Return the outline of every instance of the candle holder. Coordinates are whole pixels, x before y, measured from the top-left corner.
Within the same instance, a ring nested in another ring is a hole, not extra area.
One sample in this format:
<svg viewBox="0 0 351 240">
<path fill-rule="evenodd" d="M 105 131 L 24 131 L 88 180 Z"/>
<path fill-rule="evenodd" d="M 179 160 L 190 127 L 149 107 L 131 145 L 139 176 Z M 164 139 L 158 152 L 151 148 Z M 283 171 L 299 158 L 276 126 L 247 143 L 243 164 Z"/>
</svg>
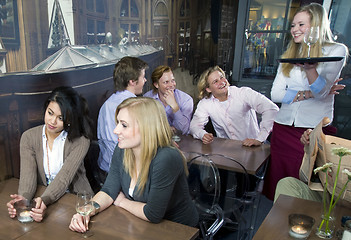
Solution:
<svg viewBox="0 0 351 240">
<path fill-rule="evenodd" d="M 290 214 L 289 217 L 289 235 L 295 239 L 307 239 L 311 232 L 313 226 L 315 222 L 314 218 L 311 217 L 303 214 Z"/>
<path fill-rule="evenodd" d="M 31 200 L 23 199 L 24 200 L 16 201 L 14 204 L 14 206 L 16 210 L 17 219 L 22 223 L 34 222 L 33 221 L 33 220 L 31 216 L 30 217 L 30 212 L 33 207 L 35 207 L 35 201 Z"/>
</svg>

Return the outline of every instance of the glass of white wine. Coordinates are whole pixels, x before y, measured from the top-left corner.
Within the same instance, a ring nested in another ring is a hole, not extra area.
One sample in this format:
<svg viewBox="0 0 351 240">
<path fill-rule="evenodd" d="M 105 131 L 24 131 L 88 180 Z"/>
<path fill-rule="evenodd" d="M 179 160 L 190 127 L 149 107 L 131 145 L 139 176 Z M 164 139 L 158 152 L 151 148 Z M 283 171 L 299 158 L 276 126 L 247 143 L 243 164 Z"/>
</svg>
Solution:
<svg viewBox="0 0 351 240">
<path fill-rule="evenodd" d="M 317 26 L 315 27 L 311 27 L 308 29 L 307 30 L 304 35 L 304 41 L 308 46 L 308 58 L 310 58 L 310 51 L 311 45 L 315 44 L 318 41 L 319 37 L 319 27 Z"/>
<path fill-rule="evenodd" d="M 76 206 L 76 210 L 82 217 L 83 215 L 83 220 L 86 227 L 87 230 L 88 228 L 87 216 L 94 210 L 94 208 L 92 202 L 92 195 L 88 193 L 84 192 L 78 192 L 77 195 Z M 86 232 L 81 235 L 85 238 L 87 238 L 93 235 L 93 232 L 88 230 Z"/>
</svg>

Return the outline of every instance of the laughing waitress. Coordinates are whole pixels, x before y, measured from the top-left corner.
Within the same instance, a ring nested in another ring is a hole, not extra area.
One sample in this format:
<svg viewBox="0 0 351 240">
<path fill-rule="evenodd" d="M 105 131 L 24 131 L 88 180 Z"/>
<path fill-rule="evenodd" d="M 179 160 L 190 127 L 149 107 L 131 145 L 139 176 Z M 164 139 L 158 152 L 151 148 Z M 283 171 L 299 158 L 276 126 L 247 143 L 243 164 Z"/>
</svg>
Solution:
<svg viewBox="0 0 351 240">
<path fill-rule="evenodd" d="M 316 3 L 312 3 L 298 9 L 294 16 L 290 30 L 292 37 L 287 49 L 281 58 L 305 58 L 308 54 L 308 47 L 304 42 L 304 34 L 312 27 L 319 27 L 319 39 L 311 48 L 311 57 L 343 57 L 341 61 L 325 62 L 317 64 L 298 64 L 284 63 L 280 64 L 278 71 L 271 90 L 271 97 L 273 102 L 278 102 L 282 104 L 274 123 L 271 139 L 271 159 L 265 182 L 264 193 L 268 198 L 273 199 L 277 182 L 281 179 L 288 176 L 299 178 L 299 169 L 302 162 L 304 151 L 303 145 L 299 139 L 306 129 L 315 127 L 324 117 L 328 117 L 332 122 L 333 116 L 335 90 L 342 89 L 342 85 L 338 88 L 337 82 L 346 60 L 346 56 L 348 51 L 345 45 L 334 42 L 329 25 L 328 15 L 322 5 Z M 323 131 L 327 134 L 336 134 L 336 129 L 330 125 L 323 127 Z"/>
</svg>

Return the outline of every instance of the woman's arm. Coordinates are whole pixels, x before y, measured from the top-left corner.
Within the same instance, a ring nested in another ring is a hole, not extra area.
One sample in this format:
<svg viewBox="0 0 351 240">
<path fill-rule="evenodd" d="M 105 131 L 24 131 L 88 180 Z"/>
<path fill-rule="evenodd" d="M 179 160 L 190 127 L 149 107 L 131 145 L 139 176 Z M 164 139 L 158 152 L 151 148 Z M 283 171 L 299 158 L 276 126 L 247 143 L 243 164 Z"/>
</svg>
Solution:
<svg viewBox="0 0 351 240">
<path fill-rule="evenodd" d="M 84 164 L 84 159 L 89 148 L 90 144 L 90 140 L 82 136 L 82 137 L 74 139 L 73 142 L 67 142 L 70 140 L 66 139 L 65 147 L 64 152 L 68 151 L 66 158 L 64 158 L 63 166 L 62 167 L 50 185 L 45 190 L 41 197 L 46 206 L 47 206 L 56 201 L 65 193 L 72 181 L 81 165 Z"/>
<path fill-rule="evenodd" d="M 318 64 L 316 63 L 312 64 L 306 63 L 304 64 L 296 64 L 299 66 L 305 71 L 306 75 L 309 85 L 312 85 L 317 79 L 319 75 L 316 69 Z"/>
<path fill-rule="evenodd" d="M 74 214 L 71 220 L 69 227 L 70 230 L 78 232 L 85 232 L 89 229 L 86 226 L 88 226 L 90 219 L 92 216 L 97 214 L 98 213 L 94 211 L 91 215 L 87 217 L 86 222 L 87 220 L 87 224 L 85 226 L 84 221 L 83 216 L 82 216 L 78 213 Z M 112 205 L 113 201 L 113 200 L 109 195 L 104 192 L 100 191 L 94 196 L 92 200 L 100 205 L 100 207 L 99 212 L 100 212 Z"/>
<path fill-rule="evenodd" d="M 311 91 L 309 90 L 305 90 L 303 91 L 298 91 L 293 101 L 293 102 L 297 102 L 306 100 L 314 97 L 313 96 L 313 95 Z"/>
<path fill-rule="evenodd" d="M 347 52 L 347 50 L 344 45 L 340 44 L 335 44 L 325 47 L 327 50 L 326 56 L 330 57 L 333 56 L 342 56 L 345 58 L 341 61 L 333 62 L 321 63 L 323 67 L 317 68 L 316 70 L 316 64 L 311 64 L 297 65 L 305 72 L 309 87 L 309 90 L 296 88 L 289 88 L 295 81 L 292 76 L 289 78 L 283 75 L 282 70 L 281 63 L 279 66 L 277 74 L 272 87 L 271 94 L 271 98 L 273 102 L 280 102 L 288 104 L 295 102 L 306 100 L 312 98 L 323 98 L 329 95 L 330 91 L 331 92 L 336 80 L 340 75 L 342 69 L 345 63 Z M 316 72 L 318 68 L 318 70 L 320 73 Z M 291 74 L 294 69 L 292 69 Z"/>
<path fill-rule="evenodd" d="M 146 221 L 150 221 L 149 220 L 145 215 L 143 210 L 146 203 L 130 200 L 126 198 L 123 192 L 120 192 L 115 202 L 114 201 L 114 205 L 118 206 L 126 210 L 136 216 Z"/>
<path fill-rule="evenodd" d="M 348 51 L 345 45 L 337 43 L 323 47 L 325 52 L 325 56 L 331 57 L 336 56 L 340 56 L 345 57 L 340 61 L 320 63 L 320 66 L 317 67 L 318 72 L 318 76 L 316 80 L 311 84 L 311 82 L 309 86 L 315 99 L 319 99 L 324 98 L 328 96 L 332 87 L 334 84 L 335 80 L 339 78 L 342 69 L 345 64 Z"/>
<path fill-rule="evenodd" d="M 14 199 L 8 203 L 10 217 L 15 215 L 16 211 L 13 207 L 13 202 L 23 198 L 28 199 L 32 199 L 36 191 L 37 183 L 38 174 L 38 171 L 40 175 L 40 170 L 38 166 L 38 161 L 42 161 L 43 152 L 42 149 L 42 134 L 43 125 L 36 127 L 29 130 L 24 133 L 21 138 L 20 148 L 21 156 L 21 168 L 19 188 L 19 195 L 10 195 Z M 31 210 L 30 214 L 34 221 L 38 222 L 42 222 L 47 206 L 41 201 L 43 200 L 39 197 L 35 198 L 36 206 Z"/>
<path fill-rule="evenodd" d="M 286 95 L 288 91 L 287 86 L 287 77 L 285 76 L 284 75 L 282 71 L 282 64 L 279 64 L 278 71 L 277 69 L 277 74 L 272 85 L 271 94 L 271 99 L 273 102 L 282 103 L 284 98 Z M 294 95 L 297 93 L 293 94 Z"/>
<path fill-rule="evenodd" d="M 113 199 L 107 194 L 105 192 L 99 191 L 93 198 L 92 200 L 100 205 L 99 213 L 100 212 L 104 210 L 113 204 Z M 97 214 L 98 213 L 92 212 L 94 213 L 90 216 Z"/>
<path fill-rule="evenodd" d="M 27 199 L 31 199 L 33 198 L 37 188 L 37 178 L 38 178 L 37 174 L 38 170 L 37 161 L 36 157 L 43 152 L 39 150 L 42 148 L 42 146 L 40 143 L 42 139 L 36 139 L 42 136 L 39 134 L 34 134 L 38 131 L 42 130 L 42 126 L 34 129 L 30 129 L 22 134 L 20 142 L 20 157 L 21 161 L 20 168 L 20 179 L 19 183 L 18 194 L 22 196 Z M 35 152 L 39 151 L 39 153 Z"/>
<path fill-rule="evenodd" d="M 301 74 L 297 76 L 293 75 L 296 74 L 296 70 L 292 69 L 290 73 L 290 77 L 286 77 L 282 72 L 282 66 L 280 63 L 277 74 L 273 83 L 271 91 L 271 98 L 273 102 L 288 104 L 299 101 L 300 99 L 302 102 L 304 96 L 305 98 L 304 100 L 311 98 L 313 98 L 313 93 L 309 90 L 303 90 L 299 91 L 302 87 L 300 82 L 299 84 L 299 80 L 301 80 L 303 76 Z"/>
<path fill-rule="evenodd" d="M 303 101 L 312 98 L 314 98 L 312 93 L 310 90 L 306 90 L 304 91 L 298 91 L 294 99 L 294 102 Z M 329 92 L 329 94 L 339 95 L 338 94 L 340 93 L 337 91 L 343 90 L 345 87 L 346 86 L 342 84 L 338 84 L 339 82 L 343 80 L 343 78 L 338 78 L 338 79 L 334 81 L 334 85 L 331 88 Z"/>
</svg>

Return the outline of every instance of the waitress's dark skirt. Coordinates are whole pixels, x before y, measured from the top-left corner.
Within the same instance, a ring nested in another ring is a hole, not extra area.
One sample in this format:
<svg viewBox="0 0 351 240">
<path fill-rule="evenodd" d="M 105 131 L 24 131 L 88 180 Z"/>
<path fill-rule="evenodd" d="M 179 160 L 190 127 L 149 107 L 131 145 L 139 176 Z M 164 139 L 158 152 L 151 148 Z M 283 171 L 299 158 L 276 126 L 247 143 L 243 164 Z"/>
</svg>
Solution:
<svg viewBox="0 0 351 240">
<path fill-rule="evenodd" d="M 275 122 L 273 126 L 272 134 L 271 139 L 271 158 L 266 175 L 263 193 L 268 199 L 273 200 L 277 183 L 281 179 L 288 176 L 293 177 L 299 179 L 299 171 L 302 161 L 304 153 L 304 145 L 299 141 L 302 135 L 307 128 L 302 128 L 291 126 L 279 124 Z M 336 128 L 330 125 L 323 128 L 324 134 L 331 135 L 336 135 Z"/>
</svg>

